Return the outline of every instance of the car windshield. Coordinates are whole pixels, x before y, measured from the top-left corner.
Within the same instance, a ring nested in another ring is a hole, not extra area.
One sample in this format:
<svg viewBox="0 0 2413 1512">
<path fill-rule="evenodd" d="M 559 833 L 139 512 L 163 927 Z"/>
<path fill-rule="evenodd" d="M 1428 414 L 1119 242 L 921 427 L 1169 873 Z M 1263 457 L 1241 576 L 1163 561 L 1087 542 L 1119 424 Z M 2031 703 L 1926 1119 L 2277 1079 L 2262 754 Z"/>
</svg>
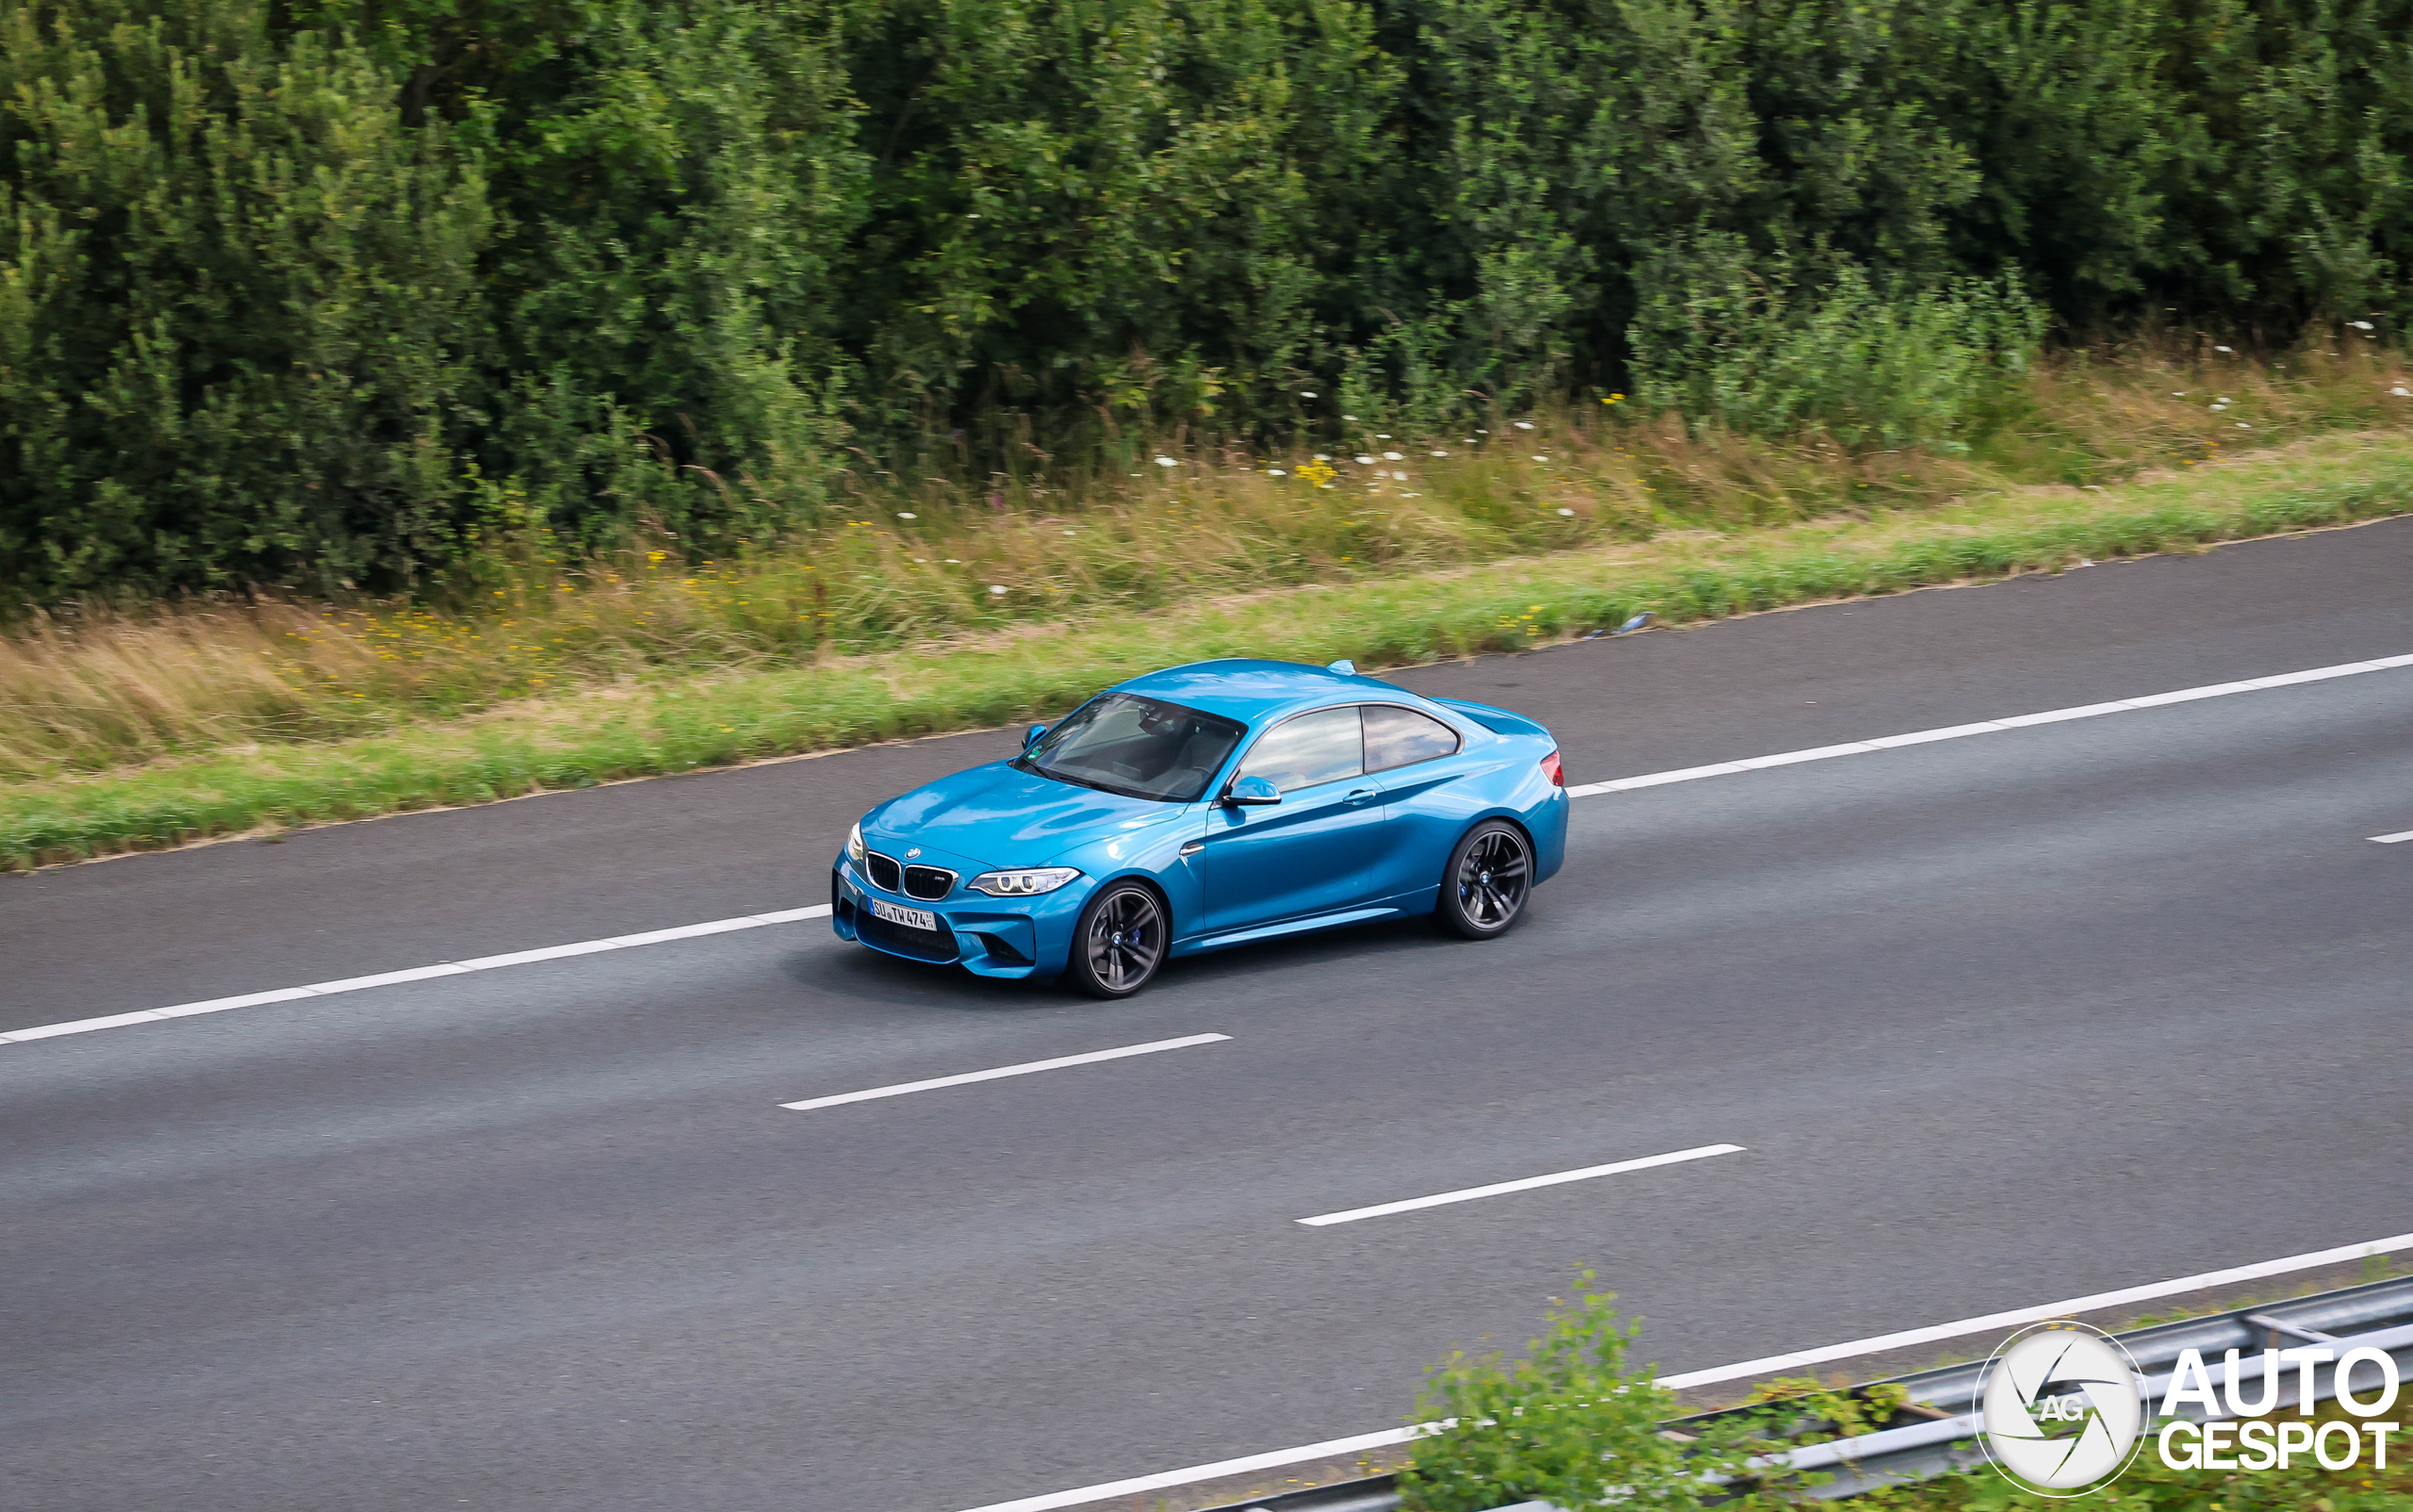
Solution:
<svg viewBox="0 0 2413 1512">
<path fill-rule="evenodd" d="M 1244 725 L 1185 707 L 1124 693 L 1108 693 L 1092 699 L 1047 732 L 1039 744 L 1012 764 L 1024 770 L 1126 796 L 1175 802 L 1197 801 L 1245 731 Z"/>
</svg>

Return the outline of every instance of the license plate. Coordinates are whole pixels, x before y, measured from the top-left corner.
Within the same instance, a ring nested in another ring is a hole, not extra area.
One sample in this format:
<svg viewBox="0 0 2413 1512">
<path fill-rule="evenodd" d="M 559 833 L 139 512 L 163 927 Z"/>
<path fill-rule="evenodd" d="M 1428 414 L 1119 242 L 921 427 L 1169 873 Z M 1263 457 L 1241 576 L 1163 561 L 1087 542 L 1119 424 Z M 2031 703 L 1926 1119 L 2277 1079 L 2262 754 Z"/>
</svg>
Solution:
<svg viewBox="0 0 2413 1512">
<path fill-rule="evenodd" d="M 936 915 L 931 912 L 903 907 L 876 898 L 869 901 L 875 918 L 912 929 L 934 932 L 940 928 Z"/>
</svg>

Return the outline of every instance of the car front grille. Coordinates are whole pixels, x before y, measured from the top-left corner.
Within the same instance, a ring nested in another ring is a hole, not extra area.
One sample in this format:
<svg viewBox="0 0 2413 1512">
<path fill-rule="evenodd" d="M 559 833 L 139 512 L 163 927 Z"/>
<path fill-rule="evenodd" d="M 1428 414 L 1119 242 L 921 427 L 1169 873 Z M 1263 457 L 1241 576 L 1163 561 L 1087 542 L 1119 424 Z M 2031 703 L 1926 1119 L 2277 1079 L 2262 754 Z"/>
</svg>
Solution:
<svg viewBox="0 0 2413 1512">
<path fill-rule="evenodd" d="M 957 938 L 943 919 L 935 931 L 913 929 L 877 917 L 867 907 L 857 913 L 855 921 L 859 939 L 884 950 L 920 960 L 938 962 L 953 962 L 960 955 Z"/>
<path fill-rule="evenodd" d="M 895 859 L 871 851 L 866 858 L 866 872 L 873 884 L 890 892 L 900 891 L 900 865 Z"/>
<path fill-rule="evenodd" d="M 909 896 L 923 900 L 937 900 L 945 898 L 955 886 L 958 875 L 951 870 L 923 865 L 908 865 L 903 870 L 903 891 Z"/>
</svg>

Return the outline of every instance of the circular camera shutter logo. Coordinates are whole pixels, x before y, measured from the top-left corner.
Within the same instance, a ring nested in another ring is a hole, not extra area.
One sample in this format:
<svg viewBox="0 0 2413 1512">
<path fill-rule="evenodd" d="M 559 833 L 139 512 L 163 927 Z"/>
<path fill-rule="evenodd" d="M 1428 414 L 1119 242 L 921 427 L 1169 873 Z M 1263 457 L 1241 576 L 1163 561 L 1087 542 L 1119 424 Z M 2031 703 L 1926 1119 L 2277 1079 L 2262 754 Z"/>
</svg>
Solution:
<svg viewBox="0 0 2413 1512">
<path fill-rule="evenodd" d="M 1997 1349 L 1979 1380 L 1977 1406 L 1981 1422 L 1980 1442 L 1998 1471 L 2026 1489 L 2046 1496 L 2072 1497 L 2093 1491 L 2116 1478 L 2133 1461 L 2144 1437 L 2143 1379 L 2125 1348 L 2108 1335 L 2083 1324 L 2057 1322 L 2019 1331 Z"/>
</svg>

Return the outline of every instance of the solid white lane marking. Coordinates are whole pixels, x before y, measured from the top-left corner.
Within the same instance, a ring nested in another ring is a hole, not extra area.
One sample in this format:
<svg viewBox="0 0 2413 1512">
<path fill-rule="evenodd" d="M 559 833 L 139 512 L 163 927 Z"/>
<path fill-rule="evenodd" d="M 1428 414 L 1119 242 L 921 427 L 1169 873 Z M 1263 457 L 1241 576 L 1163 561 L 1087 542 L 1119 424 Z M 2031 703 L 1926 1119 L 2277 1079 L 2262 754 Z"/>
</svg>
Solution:
<svg viewBox="0 0 2413 1512">
<path fill-rule="evenodd" d="M 1745 1147 L 1728 1142 L 1558 1173 L 1295 1220 L 1308 1226 L 1324 1226 L 1699 1159 L 1743 1151 Z"/>
<path fill-rule="evenodd" d="M 2172 704 L 2321 681 L 2413 666 L 2413 655 L 2402 655 L 2145 696 L 1740 760 L 1568 787 L 1569 797 L 1600 796 L 1797 764 L 1881 751 L 1904 747 L 2142 710 Z"/>
<path fill-rule="evenodd" d="M 2413 1232 L 2373 1241 L 2160 1282 L 1706 1370 L 1659 1377 L 1659 1384 L 1672 1389 L 1705 1385 L 2083 1313 L 2195 1290 L 2261 1279 L 2413 1248 Z M 1422 1423 L 971 1508 L 967 1512 L 1045 1512 L 1221 1478 L 1399 1445 L 1435 1431 L 1441 1424 Z"/>
<path fill-rule="evenodd" d="M 971 1512 L 1054 1512 L 1059 1509 L 1319 1459 L 1334 1458 L 1404 1442 L 1424 1431 L 1420 1425 L 1405 1429 L 1393 1429 L 1157 1473 L 984 1506 Z"/>
<path fill-rule="evenodd" d="M 2413 666 L 2413 653 L 2016 716 L 1568 787 L 1569 797 L 1603 795 L 1987 733 Z M 709 922 L 633 935 L 568 944 L 376 975 L 1 1032 L 0 1044 L 35 1040 L 484 970 L 828 916 L 828 904 Z M 2412 832 L 2375 839 L 2388 844 L 2413 838 Z"/>
<path fill-rule="evenodd" d="M 626 936 L 584 942 L 281 989 L 1 1032 L 0 1043 L 25 1042 L 267 1004 L 329 995 L 537 961 L 829 916 L 829 905 L 816 906 L 714 921 Z"/>
<path fill-rule="evenodd" d="M 2413 841 L 2413 830 L 2387 835 L 2370 837 L 2372 842 L 2383 844 L 2394 844 Z"/>
<path fill-rule="evenodd" d="M 1206 1033 L 1079 1054 L 782 1104 L 783 1109 L 807 1110 L 1109 1060 L 1228 1040 L 1232 1037 L 1219 1033 Z"/>
</svg>

